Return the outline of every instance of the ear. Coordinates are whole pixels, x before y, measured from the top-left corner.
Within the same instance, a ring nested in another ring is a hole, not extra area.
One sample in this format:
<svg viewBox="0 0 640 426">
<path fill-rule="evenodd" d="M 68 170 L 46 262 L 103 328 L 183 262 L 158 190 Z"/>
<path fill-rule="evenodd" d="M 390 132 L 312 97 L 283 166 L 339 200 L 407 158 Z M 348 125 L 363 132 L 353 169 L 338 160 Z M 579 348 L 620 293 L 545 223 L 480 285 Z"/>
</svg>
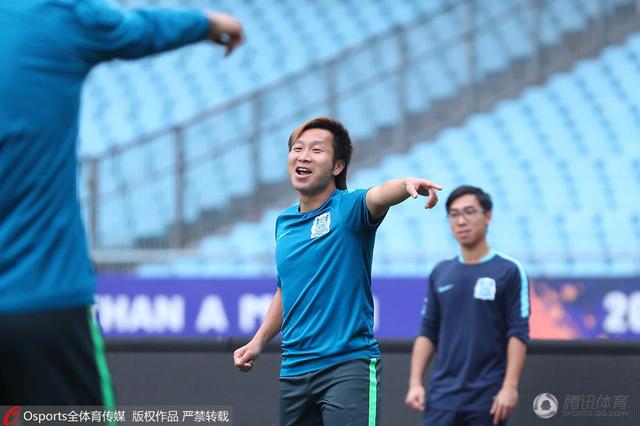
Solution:
<svg viewBox="0 0 640 426">
<path fill-rule="evenodd" d="M 485 219 L 485 223 L 488 225 L 489 225 L 492 219 L 492 211 L 486 211 L 484 214 Z"/>
<path fill-rule="evenodd" d="M 345 168 L 345 164 L 344 160 L 339 160 L 334 164 L 332 173 L 334 176 L 338 176 L 344 169 Z"/>
</svg>

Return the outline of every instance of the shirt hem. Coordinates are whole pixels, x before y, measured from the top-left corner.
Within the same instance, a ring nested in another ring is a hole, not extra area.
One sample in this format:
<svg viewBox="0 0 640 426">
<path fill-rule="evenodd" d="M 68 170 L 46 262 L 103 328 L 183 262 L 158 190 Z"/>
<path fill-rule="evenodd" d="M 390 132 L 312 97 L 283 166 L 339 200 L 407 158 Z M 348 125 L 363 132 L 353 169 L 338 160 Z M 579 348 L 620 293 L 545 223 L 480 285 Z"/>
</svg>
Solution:
<svg viewBox="0 0 640 426">
<path fill-rule="evenodd" d="M 42 298 L 36 301 L 29 301 L 14 303 L 10 305 L 6 304 L 4 305 L 0 304 L 0 315 L 7 314 L 16 314 L 38 312 L 82 306 L 94 304 L 94 300 L 93 291 L 70 295 L 58 295 L 54 298 Z"/>
<path fill-rule="evenodd" d="M 336 357 L 329 359 L 315 360 L 307 362 L 303 366 L 293 367 L 287 367 L 281 366 L 280 377 L 289 377 L 301 375 L 325 369 L 333 366 L 342 362 L 357 359 L 380 359 L 381 355 L 379 351 L 377 353 L 373 352 L 357 352 L 349 354 L 345 356 Z"/>
</svg>

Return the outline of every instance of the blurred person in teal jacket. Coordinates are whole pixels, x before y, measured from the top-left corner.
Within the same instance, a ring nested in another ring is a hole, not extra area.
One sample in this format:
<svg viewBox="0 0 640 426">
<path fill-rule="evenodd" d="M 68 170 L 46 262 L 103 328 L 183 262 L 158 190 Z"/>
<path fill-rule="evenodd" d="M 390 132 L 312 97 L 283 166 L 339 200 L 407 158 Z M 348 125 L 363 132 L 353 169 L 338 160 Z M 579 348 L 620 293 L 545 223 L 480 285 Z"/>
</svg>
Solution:
<svg viewBox="0 0 640 426">
<path fill-rule="evenodd" d="M 229 15 L 203 11 L 164 9 L 124 11 L 99 0 L 21 0 L 0 2 L 0 176 L 0 350 L 0 405 L 114 405 L 114 398 L 102 340 L 92 312 L 96 279 L 88 253 L 76 187 L 78 163 L 77 152 L 78 120 L 82 85 L 91 69 L 97 64 L 114 59 L 135 59 L 205 40 L 224 46 L 228 55 L 243 41 L 242 25 Z"/>
</svg>

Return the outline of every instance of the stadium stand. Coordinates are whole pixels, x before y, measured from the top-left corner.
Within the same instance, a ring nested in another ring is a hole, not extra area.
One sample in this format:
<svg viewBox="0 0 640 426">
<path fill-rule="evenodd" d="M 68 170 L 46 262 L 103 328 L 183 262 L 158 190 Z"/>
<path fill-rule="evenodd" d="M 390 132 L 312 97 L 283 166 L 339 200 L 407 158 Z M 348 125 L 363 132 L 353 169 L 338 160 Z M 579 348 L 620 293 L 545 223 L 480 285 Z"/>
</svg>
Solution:
<svg viewBox="0 0 640 426">
<path fill-rule="evenodd" d="M 292 127 L 307 117 L 325 112 L 344 120 L 358 144 L 356 156 L 378 155 L 369 168 L 353 167 L 351 187 L 369 186 L 391 176 L 426 174 L 449 188 L 466 181 L 486 187 L 496 198 L 494 246 L 526 261 L 528 269 L 538 275 L 622 275 L 637 272 L 638 262 L 630 254 L 639 251 L 640 225 L 632 194 L 640 188 L 639 122 L 640 99 L 635 89 L 640 73 L 640 35 L 631 35 L 623 44 L 601 51 L 597 59 L 582 60 L 573 38 L 597 37 L 600 26 L 633 10 L 633 1 L 562 0 L 531 2 L 458 1 L 414 2 L 407 0 L 374 2 L 376 7 L 359 8 L 354 1 L 304 2 L 288 1 L 216 3 L 244 20 L 249 38 L 243 53 L 217 68 L 218 59 L 204 45 L 140 62 L 108 64 L 109 72 L 96 69 L 85 92 L 82 135 L 85 164 L 82 173 L 81 197 L 94 248 L 192 248 L 195 255 L 168 263 L 149 263 L 138 268 L 140 274 L 272 275 L 273 223 L 286 189 L 286 139 Z M 413 205 L 396 208 L 380 230 L 373 273 L 384 275 L 425 275 L 434 260 L 454 251 L 442 209 L 426 216 Z M 516 98 L 463 110 L 456 121 L 440 114 L 444 104 L 454 98 L 479 102 L 493 91 L 493 99 Z M 402 139 L 412 118 L 427 130 L 414 144 L 385 152 L 377 141 Z M 572 71 L 552 73 L 545 81 L 535 68 L 548 66 L 553 58 L 566 58 Z M 124 6 L 202 5 L 195 1 L 148 1 L 120 1 Z M 275 32 L 267 22 L 279 22 L 294 39 Z M 264 188 L 280 185 L 280 201 Z M 519 92 L 518 86 L 532 81 L 545 82 Z M 304 19 L 312 7 L 318 19 Z M 510 95 L 500 93 L 506 87 L 514 88 Z M 433 117 L 443 118 L 433 127 Z"/>
<path fill-rule="evenodd" d="M 501 102 L 492 112 L 471 116 L 463 126 L 446 130 L 437 139 L 416 144 L 409 152 L 388 157 L 377 168 L 358 171 L 351 179 L 351 187 L 368 187 L 394 176 L 430 175 L 448 189 L 465 182 L 472 182 L 488 190 L 495 198 L 494 221 L 490 235 L 494 246 L 523 260 L 530 274 L 564 276 L 630 275 L 638 272 L 637 260 L 629 255 L 640 251 L 640 232 L 636 194 L 640 194 L 640 142 L 639 102 L 632 87 L 624 84 L 640 77 L 640 35 L 633 35 L 624 45 L 609 48 L 597 59 L 578 62 L 571 72 L 556 75 L 543 86 L 529 88 L 519 99 Z M 428 214 L 411 203 L 404 203 L 391 211 L 380 229 L 374 260 L 374 274 L 397 276 L 425 275 L 442 253 L 455 254 L 455 244 L 450 236 L 442 206 Z M 231 252 L 233 261 L 218 269 L 209 264 L 203 269 L 191 260 L 183 260 L 175 264 L 142 266 L 138 270 L 140 274 L 171 273 L 178 274 L 251 275 L 272 273 L 274 242 L 272 231 L 277 211 L 271 210 L 264 215 L 259 223 L 243 223 L 234 227 L 228 235 L 208 237 L 201 242 L 200 249 L 215 254 L 212 258 L 223 259 L 225 252 Z"/>
<path fill-rule="evenodd" d="M 423 2 L 382 0 L 370 2 L 372 7 L 359 7 L 355 1 L 336 1 L 310 2 L 269 0 L 258 2 L 246 0 L 216 2 L 215 7 L 238 16 L 245 24 L 249 37 L 243 50 L 220 66 L 220 52 L 199 45 L 140 61 L 115 61 L 94 69 L 85 91 L 81 130 L 82 154 L 99 154 L 139 136 L 180 123 L 205 110 L 251 93 L 344 53 L 371 38 L 397 27 L 407 27 L 407 56 L 419 61 L 419 66 L 411 68 L 409 79 L 419 90 L 410 90 L 410 109 L 424 109 L 428 102 L 450 95 L 469 81 L 463 29 L 469 25 L 465 2 L 445 0 Z M 480 32 L 476 42 L 479 53 L 475 75 L 478 79 L 509 66 L 510 62 L 531 55 L 535 48 L 529 29 L 531 18 L 523 0 L 508 2 L 477 0 L 473 9 L 477 12 L 475 25 L 486 30 Z M 564 34 L 580 30 L 598 14 L 598 0 L 550 0 L 540 19 L 541 44 L 554 45 Z M 339 105 L 339 112 L 352 122 L 354 134 L 362 138 L 382 125 L 398 123 L 387 108 L 382 114 L 367 115 L 368 121 L 349 114 L 360 114 L 372 100 L 384 96 L 384 84 Z M 336 92 L 356 75 L 363 80 L 392 64 L 394 48 L 383 43 L 352 58 L 336 75 Z M 323 91 L 322 85 L 310 80 L 302 83 L 298 91 L 287 88 L 285 93 L 273 94 L 279 104 L 267 102 L 262 122 L 268 126 L 273 119 L 291 112 L 287 103 L 302 93 Z M 202 2 L 179 0 L 118 0 L 124 7 L 169 6 L 202 7 Z M 310 7 L 318 19 L 307 19 Z M 236 127 L 244 126 L 243 120 L 237 120 Z M 414 25 L 424 19 L 429 25 Z M 273 22 L 278 22 L 278 31 L 274 30 Z"/>
<path fill-rule="evenodd" d="M 418 2 L 409 0 L 372 2 L 372 7 L 359 7 L 356 1 L 329 0 L 320 2 L 287 0 L 243 1 L 217 1 L 213 3 L 183 0 L 119 0 L 114 2 L 127 8 L 173 6 L 213 8 L 231 13 L 242 21 L 248 35 L 246 45 L 226 61 L 220 62 L 221 53 L 202 44 L 140 61 L 116 61 L 101 66 L 94 70 L 85 90 L 81 137 L 83 142 L 82 150 L 83 154 L 96 154 L 141 135 L 188 119 L 204 110 L 248 94 L 302 70 L 317 62 L 325 61 L 377 34 L 399 25 L 404 25 L 423 15 L 452 7 L 456 3 L 445 0 Z M 286 108 L 272 108 L 281 114 L 286 112 Z M 308 19 L 310 8 L 317 19 Z M 293 93 L 278 98 L 285 102 Z M 380 66 L 373 62 L 365 66 Z"/>
</svg>

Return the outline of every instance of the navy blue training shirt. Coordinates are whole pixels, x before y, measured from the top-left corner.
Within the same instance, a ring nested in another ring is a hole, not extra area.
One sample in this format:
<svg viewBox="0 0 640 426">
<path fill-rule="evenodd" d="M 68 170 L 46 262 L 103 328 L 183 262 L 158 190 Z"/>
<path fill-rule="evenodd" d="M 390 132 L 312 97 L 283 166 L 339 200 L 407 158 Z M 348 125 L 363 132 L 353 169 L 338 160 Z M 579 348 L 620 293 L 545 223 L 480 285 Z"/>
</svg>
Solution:
<svg viewBox="0 0 640 426">
<path fill-rule="evenodd" d="M 371 272 L 375 233 L 382 219 L 371 223 L 366 202 L 366 190 L 336 190 L 318 209 L 307 212 L 300 212 L 298 203 L 281 213 L 276 222 L 276 260 L 278 275 L 278 283 L 282 292 L 283 311 L 281 376 L 294 376 L 325 368 L 346 360 L 380 358 L 379 345 L 373 334 L 373 298 L 371 290 Z"/>
<path fill-rule="evenodd" d="M 528 278 L 522 266 L 514 259 L 492 251 L 479 263 L 465 264 L 460 256 L 439 263 L 430 274 L 423 312 L 420 334 L 430 339 L 436 347 L 436 363 L 428 391 L 427 405 L 436 409 L 455 410 L 490 410 L 494 397 L 501 387 L 506 370 L 507 344 L 510 337 L 515 337 L 527 343 L 529 339 L 529 318 L 530 314 Z"/>
<path fill-rule="evenodd" d="M 205 39 L 210 31 L 209 22 L 201 12 L 165 10 L 143 10 L 128 12 L 109 6 L 101 0 L 0 0 L 0 138 L 0 314 L 35 311 L 84 305 L 93 303 L 94 273 L 88 256 L 76 185 L 78 164 L 76 150 L 81 87 L 91 68 L 100 62 L 116 58 L 138 58 Z"/>
</svg>

